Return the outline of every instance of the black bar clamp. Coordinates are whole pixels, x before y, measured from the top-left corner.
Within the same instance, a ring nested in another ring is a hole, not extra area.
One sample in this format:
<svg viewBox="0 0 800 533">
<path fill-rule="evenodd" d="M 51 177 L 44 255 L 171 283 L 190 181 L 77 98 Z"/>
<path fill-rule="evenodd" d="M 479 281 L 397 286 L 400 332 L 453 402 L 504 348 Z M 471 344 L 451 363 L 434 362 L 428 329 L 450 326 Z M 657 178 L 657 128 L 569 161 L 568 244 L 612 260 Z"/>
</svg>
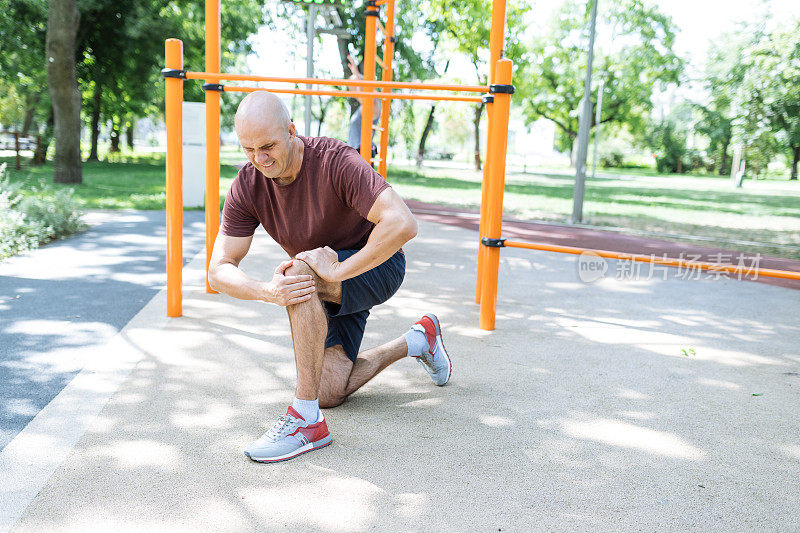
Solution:
<svg viewBox="0 0 800 533">
<path fill-rule="evenodd" d="M 373 11 L 371 10 L 367 10 L 365 14 L 365 16 L 370 17 L 379 17 L 380 15 L 378 11 L 377 10 Z"/>
<path fill-rule="evenodd" d="M 397 41 L 397 40 L 395 36 L 391 36 L 389 39 L 392 43 L 396 43 Z"/>
<path fill-rule="evenodd" d="M 225 86 L 221 84 L 215 83 L 205 83 L 202 87 L 204 91 L 212 91 L 223 92 Z"/>
<path fill-rule="evenodd" d="M 187 79 L 186 72 L 185 70 L 177 69 L 165 68 L 160 71 L 163 78 L 170 78 Z"/>
<path fill-rule="evenodd" d="M 481 239 L 481 244 L 488 247 L 495 247 L 499 248 L 501 247 L 505 247 L 505 239 L 497 239 L 485 237 Z"/>
<path fill-rule="evenodd" d="M 513 85 L 495 84 L 491 84 L 489 90 L 490 93 L 497 94 L 515 94 L 515 88 Z"/>
<path fill-rule="evenodd" d="M 490 94 L 487 94 L 482 96 L 482 100 L 484 104 L 493 103 L 494 101 L 494 96 Z"/>
</svg>

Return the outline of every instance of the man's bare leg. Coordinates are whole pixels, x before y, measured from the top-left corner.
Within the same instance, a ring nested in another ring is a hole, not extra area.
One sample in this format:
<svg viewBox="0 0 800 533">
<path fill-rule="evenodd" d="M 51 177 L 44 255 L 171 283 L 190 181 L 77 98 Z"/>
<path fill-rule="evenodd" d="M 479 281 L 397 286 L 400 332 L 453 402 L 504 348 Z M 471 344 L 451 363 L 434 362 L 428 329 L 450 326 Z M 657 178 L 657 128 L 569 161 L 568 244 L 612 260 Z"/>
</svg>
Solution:
<svg viewBox="0 0 800 533">
<path fill-rule="evenodd" d="M 297 275 L 310 274 L 314 276 L 317 290 L 309 300 L 295 305 L 287 306 L 295 355 L 297 374 L 296 398 L 304 400 L 314 400 L 318 398 L 318 394 L 325 352 L 324 345 L 327 334 L 327 316 L 322 304 L 321 297 L 333 300 L 337 299 L 336 287 L 331 287 L 329 283 L 320 280 L 309 266 L 300 260 L 295 260 L 293 265 L 286 271 L 287 275 Z M 341 301 L 341 284 L 338 284 L 338 300 Z"/>
<path fill-rule="evenodd" d="M 350 361 L 341 345 L 330 347 L 325 350 L 322 373 L 319 390 L 320 407 L 328 408 L 338 406 L 350 395 L 391 364 L 404 358 L 407 354 L 407 344 L 402 336 L 385 344 L 359 353 L 355 365 Z"/>
</svg>

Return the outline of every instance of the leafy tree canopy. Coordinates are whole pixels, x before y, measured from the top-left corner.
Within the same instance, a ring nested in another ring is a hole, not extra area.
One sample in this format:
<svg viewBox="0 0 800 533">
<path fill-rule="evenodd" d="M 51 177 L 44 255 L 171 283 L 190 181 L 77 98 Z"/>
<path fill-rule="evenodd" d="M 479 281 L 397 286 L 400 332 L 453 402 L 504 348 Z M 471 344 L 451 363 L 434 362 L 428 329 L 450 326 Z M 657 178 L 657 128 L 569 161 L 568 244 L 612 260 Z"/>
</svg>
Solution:
<svg viewBox="0 0 800 533">
<path fill-rule="evenodd" d="M 633 131 L 641 128 L 652 107 L 651 97 L 655 88 L 678 82 L 685 62 L 673 52 L 675 32 L 673 20 L 646 0 L 623 0 L 619 2 L 601 4 L 597 25 L 598 37 L 595 48 L 594 80 L 604 77 L 605 85 L 601 123 L 614 123 L 624 125 Z M 578 111 L 583 92 L 590 3 L 570 0 L 555 14 L 548 33 L 535 38 L 526 59 L 526 66 L 521 85 L 524 114 L 529 123 L 541 117 L 550 119 L 558 126 L 557 146 L 563 150 L 571 150 L 578 131 Z M 593 91 L 592 127 L 595 121 L 596 91 Z"/>
</svg>

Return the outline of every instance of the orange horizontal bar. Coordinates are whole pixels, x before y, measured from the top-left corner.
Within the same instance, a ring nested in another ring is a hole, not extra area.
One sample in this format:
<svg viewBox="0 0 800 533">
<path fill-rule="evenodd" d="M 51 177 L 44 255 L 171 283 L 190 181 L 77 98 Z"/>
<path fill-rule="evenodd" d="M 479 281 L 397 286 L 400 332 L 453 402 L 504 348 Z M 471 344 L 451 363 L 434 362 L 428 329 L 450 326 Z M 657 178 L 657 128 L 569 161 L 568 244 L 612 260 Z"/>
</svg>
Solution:
<svg viewBox="0 0 800 533">
<path fill-rule="evenodd" d="M 387 0 L 376 0 L 375 3 L 376 6 L 381 6 L 387 3 Z"/>
<path fill-rule="evenodd" d="M 473 86 L 442 84 L 431 84 L 416 82 L 405 82 L 362 80 L 321 79 L 315 78 L 270 77 L 236 74 L 200 72 L 186 71 L 186 79 L 206 80 L 212 82 L 225 80 L 234 81 L 256 81 L 301 84 L 313 84 L 339 86 L 355 86 L 360 87 L 420 89 L 425 90 L 441 90 L 459 92 L 468 92 L 489 93 L 489 86 Z"/>
<path fill-rule="evenodd" d="M 479 97 L 448 95 L 409 94 L 389 92 L 369 92 L 338 90 L 332 90 L 282 89 L 257 87 L 229 86 L 225 85 L 224 92 L 244 92 L 267 91 L 275 93 L 309 95 L 320 95 L 344 97 L 369 97 L 383 99 L 425 100 L 442 101 L 473 102 L 479 103 L 483 100 Z"/>
<path fill-rule="evenodd" d="M 591 252 L 605 258 L 625 260 L 667 265 L 668 266 L 684 267 L 715 271 L 721 271 L 736 274 L 800 280 L 800 272 L 796 272 L 772 269 L 768 269 L 753 267 L 744 267 L 696 261 L 686 261 L 681 259 L 663 258 L 639 254 L 632 254 L 557 245 L 509 241 L 505 241 L 505 246 L 509 247 L 539 250 L 580 255 L 586 252 Z"/>
</svg>

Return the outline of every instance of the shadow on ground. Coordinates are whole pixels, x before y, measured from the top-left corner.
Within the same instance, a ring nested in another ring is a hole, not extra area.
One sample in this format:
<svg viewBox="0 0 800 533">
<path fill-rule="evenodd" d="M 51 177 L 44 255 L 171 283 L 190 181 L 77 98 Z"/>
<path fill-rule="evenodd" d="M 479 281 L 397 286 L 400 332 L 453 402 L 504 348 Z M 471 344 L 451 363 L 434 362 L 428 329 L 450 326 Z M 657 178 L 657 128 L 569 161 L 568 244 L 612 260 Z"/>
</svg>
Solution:
<svg viewBox="0 0 800 533">
<path fill-rule="evenodd" d="M 265 465 L 248 462 L 241 450 L 269 426 L 292 398 L 294 366 L 287 322 L 282 308 L 207 294 L 202 290 L 202 257 L 190 266 L 183 316 L 159 330 L 140 322 L 122 332 L 142 352 L 142 360 L 71 454 L 31 504 L 16 530 L 111 528 L 236 531 L 369 531 L 692 530 L 797 529 L 800 486 L 800 423 L 797 418 L 800 371 L 800 305 L 793 290 L 728 280 L 602 280 L 590 285 L 578 281 L 575 258 L 521 250 L 503 250 L 496 331 L 479 331 L 474 297 L 474 233 L 454 227 L 423 222 L 419 238 L 406 247 L 409 268 L 404 286 L 390 302 L 376 309 L 368 321 L 365 348 L 397 337 L 425 311 L 440 315 L 454 366 L 451 384 L 433 387 L 424 371 L 409 359 L 394 365 L 326 416 L 334 438 L 332 446 L 285 463 Z M 279 249 L 260 237 L 242 267 L 254 276 L 267 272 L 283 257 Z M 145 312 L 164 313 L 160 295 Z"/>
</svg>

